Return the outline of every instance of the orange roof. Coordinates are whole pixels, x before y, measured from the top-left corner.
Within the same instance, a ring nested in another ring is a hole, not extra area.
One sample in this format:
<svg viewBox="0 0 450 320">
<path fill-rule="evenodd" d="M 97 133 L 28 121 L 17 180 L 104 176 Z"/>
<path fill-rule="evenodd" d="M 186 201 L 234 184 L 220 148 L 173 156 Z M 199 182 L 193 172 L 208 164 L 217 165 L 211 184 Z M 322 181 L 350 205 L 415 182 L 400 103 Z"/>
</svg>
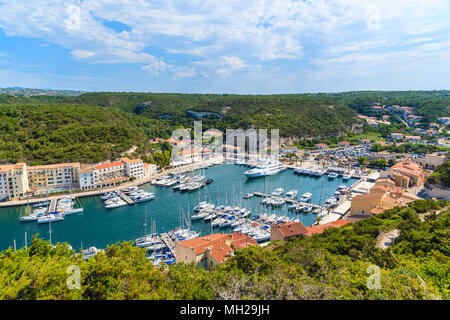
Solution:
<svg viewBox="0 0 450 320">
<path fill-rule="evenodd" d="M 383 194 L 385 193 L 375 192 L 373 193 L 369 193 L 355 196 L 352 200 L 352 201 L 354 200 L 371 199 L 380 198 L 385 195 Z"/>
<path fill-rule="evenodd" d="M 381 185 L 377 185 L 373 187 L 370 190 L 370 192 L 384 192 L 384 193 L 389 191 L 390 190 L 389 187 Z"/>
<path fill-rule="evenodd" d="M 350 144 L 350 142 L 346 141 L 340 141 L 339 144 Z"/>
<path fill-rule="evenodd" d="M 257 242 L 252 238 L 246 235 L 239 233 L 226 234 L 222 233 L 214 234 L 202 237 L 178 242 L 176 245 L 187 247 L 193 249 L 195 254 L 198 255 L 203 253 L 209 248 L 212 253 L 216 254 L 215 259 L 220 262 L 224 261 L 220 259 L 220 254 L 216 250 L 224 251 L 228 251 L 220 249 L 224 247 L 223 242 L 228 248 L 232 249 L 224 241 L 231 241 L 231 247 L 238 249 L 247 247 L 251 245 L 257 245 Z M 217 245 L 219 249 L 215 250 Z M 228 253 L 223 256 L 225 257 Z"/>
<path fill-rule="evenodd" d="M 310 236 L 314 234 L 323 233 L 326 229 L 333 228 L 338 228 L 350 223 L 350 221 L 342 220 L 335 220 L 337 221 L 330 222 L 325 224 L 306 227 L 308 234 L 307 232 L 307 236 Z"/>
<path fill-rule="evenodd" d="M 29 166 L 28 169 L 29 171 L 43 169 L 49 169 L 67 167 L 71 167 L 75 168 L 76 167 L 80 167 L 80 163 L 76 162 L 78 163 L 65 163 L 55 164 L 36 166 Z"/>
<path fill-rule="evenodd" d="M 233 254 L 233 251 L 230 246 L 227 245 L 224 240 L 220 239 L 219 239 L 212 242 L 210 247 L 208 247 L 210 255 L 219 263 L 222 263 L 225 259 Z"/>
<path fill-rule="evenodd" d="M 218 234 L 214 234 L 198 238 L 196 238 L 188 240 L 184 240 L 177 243 L 176 245 L 178 245 L 186 247 L 193 248 L 196 255 L 200 254 L 206 251 L 206 248 L 215 240 L 223 238 L 227 236 L 223 233 L 216 233 Z"/>
<path fill-rule="evenodd" d="M 122 158 L 121 160 L 128 163 L 133 163 L 142 162 L 142 160 L 140 159 L 135 159 L 131 160 L 127 158 Z"/>
<path fill-rule="evenodd" d="M 116 162 L 100 165 L 93 167 L 98 170 L 99 170 L 113 167 L 118 166 L 124 165 L 124 163 L 120 161 L 116 161 Z"/>
<path fill-rule="evenodd" d="M 271 229 L 278 229 L 282 236 L 286 238 L 286 237 L 290 237 L 295 236 L 302 234 L 307 234 L 307 230 L 303 224 L 302 222 L 291 222 L 289 223 L 284 223 L 271 226 Z"/>
</svg>

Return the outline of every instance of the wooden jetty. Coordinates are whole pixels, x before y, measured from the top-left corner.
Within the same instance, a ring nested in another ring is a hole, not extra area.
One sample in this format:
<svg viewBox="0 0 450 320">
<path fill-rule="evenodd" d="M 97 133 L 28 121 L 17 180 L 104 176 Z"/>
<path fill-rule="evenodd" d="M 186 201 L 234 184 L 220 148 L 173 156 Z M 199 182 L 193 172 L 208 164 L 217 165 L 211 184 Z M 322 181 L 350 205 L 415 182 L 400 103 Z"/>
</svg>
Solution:
<svg viewBox="0 0 450 320">
<path fill-rule="evenodd" d="M 163 242 L 164 242 L 171 252 L 174 257 L 176 258 L 175 255 L 175 245 L 173 241 L 170 238 L 167 233 L 163 233 L 162 235 L 161 233 L 161 238 Z"/>
<path fill-rule="evenodd" d="M 126 195 L 121 191 L 120 190 L 116 192 L 118 193 L 118 194 L 121 198 L 122 199 L 130 205 L 134 204 L 135 202 L 132 200 Z"/>
</svg>

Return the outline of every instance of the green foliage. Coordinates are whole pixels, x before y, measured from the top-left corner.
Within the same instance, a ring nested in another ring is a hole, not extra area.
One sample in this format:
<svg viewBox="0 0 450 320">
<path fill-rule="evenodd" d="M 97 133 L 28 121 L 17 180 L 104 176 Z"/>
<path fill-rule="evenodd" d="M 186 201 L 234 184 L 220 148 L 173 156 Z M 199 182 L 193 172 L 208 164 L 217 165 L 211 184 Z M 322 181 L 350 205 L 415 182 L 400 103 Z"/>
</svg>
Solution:
<svg viewBox="0 0 450 320">
<path fill-rule="evenodd" d="M 427 178 L 427 182 L 430 184 L 439 185 L 445 188 L 450 188 L 450 160 L 448 160 L 438 167 L 436 171 Z"/>
<path fill-rule="evenodd" d="M 154 121 L 136 116 L 118 109 L 111 109 L 95 106 L 42 104 L 43 105 L 29 105 L 25 104 L 5 105 L 0 105 L 0 162 L 27 162 L 33 164 L 41 164 L 77 161 L 90 163 L 119 157 L 121 153 L 136 145 L 138 149 L 138 154 L 146 154 L 149 149 L 147 141 L 149 137 L 163 135 L 167 130 Z"/>
<path fill-rule="evenodd" d="M 265 247 L 256 246 L 239 250 L 223 264 L 216 266 L 209 271 L 197 266 L 181 264 L 172 265 L 167 268 L 155 268 L 145 257 L 145 249 L 135 247 L 129 242 L 109 246 L 95 257 L 85 261 L 65 244 L 58 244 L 54 247 L 47 242 L 34 237 L 31 247 L 14 252 L 10 249 L 0 253 L 0 299 L 234 299 L 420 299 L 449 298 L 450 276 L 450 245 L 449 240 L 450 212 L 449 208 L 438 215 L 433 213 L 449 205 L 447 201 L 418 200 L 402 208 L 396 207 L 377 216 L 344 226 L 338 229 L 327 229 L 324 233 L 285 242 L 275 241 Z M 401 230 L 400 236 L 386 251 L 376 247 L 376 239 L 382 233 L 395 228 Z M 375 290 L 367 288 L 368 267 L 374 264 L 381 268 L 381 289 Z M 67 268 L 73 265 L 79 266 L 81 274 L 81 288 L 73 290 L 67 288 Z M 432 212 L 423 223 L 417 216 L 426 212 Z"/>
<path fill-rule="evenodd" d="M 387 166 L 387 162 L 386 159 L 378 159 L 376 160 L 371 160 L 369 163 L 369 165 L 370 167 L 374 167 L 382 169 L 386 167 Z"/>
</svg>

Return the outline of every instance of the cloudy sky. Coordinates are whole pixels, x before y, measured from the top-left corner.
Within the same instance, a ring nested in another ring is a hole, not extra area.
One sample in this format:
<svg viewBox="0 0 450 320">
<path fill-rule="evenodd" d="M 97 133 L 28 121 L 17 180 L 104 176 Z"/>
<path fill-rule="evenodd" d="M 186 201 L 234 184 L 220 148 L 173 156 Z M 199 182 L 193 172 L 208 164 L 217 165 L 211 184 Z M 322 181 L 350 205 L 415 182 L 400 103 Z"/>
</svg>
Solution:
<svg viewBox="0 0 450 320">
<path fill-rule="evenodd" d="M 0 87 L 22 87 L 106 91 L 196 92 L 205 93 L 282 93 L 369 90 L 450 89 L 450 0 L 261 0 L 74 0 L 60 1 L 46 0 L 0 0 Z"/>
</svg>

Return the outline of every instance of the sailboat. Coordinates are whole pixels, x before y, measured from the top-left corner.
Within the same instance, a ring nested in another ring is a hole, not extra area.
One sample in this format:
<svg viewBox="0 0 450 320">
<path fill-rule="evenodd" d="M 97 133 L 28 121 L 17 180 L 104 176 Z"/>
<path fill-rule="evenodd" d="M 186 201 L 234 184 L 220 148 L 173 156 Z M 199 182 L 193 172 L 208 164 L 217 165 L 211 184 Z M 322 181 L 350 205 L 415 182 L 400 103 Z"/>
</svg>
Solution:
<svg viewBox="0 0 450 320">
<path fill-rule="evenodd" d="M 27 215 L 23 215 L 18 219 L 22 222 L 26 222 L 37 221 L 38 219 L 38 214 L 35 214 L 31 212 L 29 202 L 29 195 L 27 191 L 27 204 L 26 209 L 28 214 Z M 22 212 L 25 211 L 25 207 L 22 207 Z"/>
<path fill-rule="evenodd" d="M 159 242 L 160 242 L 160 240 L 156 233 L 147 235 L 147 228 L 146 230 L 147 224 L 147 206 L 145 209 L 144 222 L 143 227 L 144 225 L 144 237 L 136 239 L 134 244 L 138 247 L 148 247 L 154 245 Z"/>
</svg>

